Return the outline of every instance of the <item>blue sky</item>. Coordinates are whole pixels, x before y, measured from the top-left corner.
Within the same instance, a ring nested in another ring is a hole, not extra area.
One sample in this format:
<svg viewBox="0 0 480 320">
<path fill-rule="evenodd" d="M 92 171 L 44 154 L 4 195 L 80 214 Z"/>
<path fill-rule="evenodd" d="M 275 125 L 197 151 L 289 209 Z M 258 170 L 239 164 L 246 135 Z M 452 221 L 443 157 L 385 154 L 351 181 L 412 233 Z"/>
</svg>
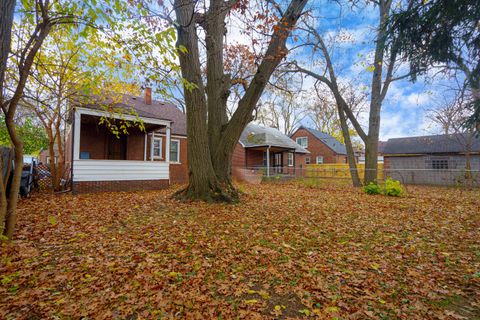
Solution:
<svg viewBox="0 0 480 320">
<path fill-rule="evenodd" d="M 326 0 L 316 0 L 311 3 L 312 12 L 314 16 L 317 30 L 326 39 L 336 39 L 337 35 L 341 34 L 347 37 L 348 41 L 337 42 L 336 49 L 331 52 L 332 59 L 336 68 L 338 77 L 361 87 L 368 86 L 368 92 L 372 73 L 366 70 L 374 47 L 375 27 L 378 23 L 378 9 L 372 5 L 367 6 L 361 5 L 352 9 L 349 5 L 340 6 L 337 2 Z M 423 78 L 419 78 L 414 84 L 408 80 L 400 80 L 392 83 L 382 106 L 380 140 L 396 137 L 433 134 L 439 132 L 438 128 L 431 124 L 425 116 L 426 109 L 437 105 L 446 89 L 449 81 L 444 79 L 437 79 L 427 85 Z M 313 56 L 309 50 L 295 51 L 293 58 L 299 61 L 304 66 L 319 71 L 323 69 L 316 66 L 323 59 L 318 53 Z M 397 76 L 405 74 L 408 70 L 407 65 L 401 65 L 398 71 Z M 366 127 L 368 115 L 364 113 L 362 122 Z"/>
</svg>

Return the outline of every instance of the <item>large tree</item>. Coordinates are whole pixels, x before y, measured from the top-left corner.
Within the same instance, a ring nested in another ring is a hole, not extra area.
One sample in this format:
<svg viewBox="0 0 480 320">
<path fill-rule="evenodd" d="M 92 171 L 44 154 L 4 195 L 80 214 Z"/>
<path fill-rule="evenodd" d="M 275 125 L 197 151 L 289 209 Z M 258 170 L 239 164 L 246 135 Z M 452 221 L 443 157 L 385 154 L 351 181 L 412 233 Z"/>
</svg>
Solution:
<svg viewBox="0 0 480 320">
<path fill-rule="evenodd" d="M 361 185 L 356 166 L 353 148 L 349 132 L 348 120 L 365 144 L 365 171 L 364 182 L 367 184 L 377 180 L 378 152 L 378 146 L 380 127 L 380 117 L 382 105 L 392 82 L 406 77 L 406 75 L 397 76 L 395 73 L 398 67 L 397 63 L 398 57 L 395 45 L 388 48 L 386 40 L 386 23 L 392 9 L 392 0 L 373 0 L 365 2 L 376 7 L 378 17 L 374 35 L 373 52 L 371 60 L 366 61 L 366 70 L 371 72 L 369 91 L 368 126 L 366 131 L 362 126 L 357 115 L 353 112 L 352 107 L 345 95 L 340 84 L 340 74 L 335 64 L 334 55 L 335 45 L 329 45 L 325 34 L 319 30 L 315 21 L 307 20 L 303 25 L 299 26 L 301 42 L 312 48 L 314 54 L 319 53 L 324 60 L 323 70 L 303 66 L 295 62 L 295 70 L 302 72 L 325 84 L 331 91 L 336 101 L 341 126 L 347 150 L 348 161 L 352 175 L 353 183 L 356 187 Z"/>
<path fill-rule="evenodd" d="M 174 28 L 163 29 L 159 26 L 143 28 L 146 24 L 143 18 L 147 17 L 146 3 L 150 1 L 135 3 L 114 0 L 92 1 L 40 0 L 27 0 L 19 2 L 9 0 L 0 2 L 2 18 L 0 24 L 0 106 L 5 118 L 5 123 L 11 144 L 14 148 L 14 161 L 15 165 L 9 194 L 1 193 L 0 220 L 0 233 L 12 239 L 16 220 L 16 211 L 23 161 L 23 142 L 16 129 L 15 120 L 19 104 L 24 96 L 24 91 L 32 72 L 32 68 L 38 53 L 51 32 L 61 28 L 72 28 L 81 37 L 91 34 L 102 34 L 97 37 L 102 41 L 111 40 L 108 46 L 112 57 L 122 56 L 124 62 L 123 66 L 110 62 L 109 69 L 115 71 L 118 78 L 124 75 L 119 69 L 146 61 L 138 61 L 131 52 L 140 49 L 150 57 L 155 56 L 158 60 L 150 58 L 148 70 L 155 70 L 157 75 L 152 77 L 160 86 L 166 83 L 165 72 L 160 72 L 159 60 L 170 66 L 169 70 L 175 70 L 171 57 L 177 54 L 170 55 L 174 34 Z M 12 42 L 12 30 L 14 26 L 14 11 L 16 26 L 25 30 Z M 98 60 L 91 60 L 85 67 L 100 69 L 105 66 Z M 166 44 L 152 49 L 151 44 L 156 44 L 165 40 Z M 101 83 L 97 91 L 109 83 Z"/>
<path fill-rule="evenodd" d="M 234 1 L 214 0 L 202 2 L 187 0 L 174 0 L 178 38 L 177 43 L 180 53 L 180 65 L 183 77 L 187 83 L 184 93 L 187 117 L 189 186 L 178 195 L 191 199 L 198 199 L 222 201 L 234 201 L 238 199 L 238 194 L 231 182 L 231 160 L 233 151 L 244 128 L 252 119 L 252 113 L 271 75 L 287 53 L 286 43 L 292 29 L 301 15 L 308 0 L 292 0 L 284 11 L 276 4 L 276 8 L 281 16 L 273 28 L 267 49 L 251 81 L 245 85 L 245 89 L 231 117 L 227 116 L 227 102 L 232 84 L 230 75 L 224 72 L 224 39 L 226 32 L 226 17 L 234 10 L 241 10 L 247 6 L 246 1 Z M 206 80 L 202 75 L 200 46 L 203 40 L 199 37 L 204 34 L 206 61 Z"/>
<path fill-rule="evenodd" d="M 464 90 L 469 91 L 471 98 L 468 107 L 471 112 L 467 126 L 473 127 L 480 131 L 480 4 L 480 0 L 412 0 L 404 2 L 396 8 L 394 14 L 390 17 L 386 35 L 392 48 L 396 48 L 397 52 L 409 61 L 413 82 L 420 75 L 427 73 L 431 69 L 443 68 L 450 72 L 459 73 L 464 80 Z"/>
<path fill-rule="evenodd" d="M 17 76 L 15 83 L 12 86 L 12 93 L 7 96 L 5 94 L 5 74 L 7 70 L 8 60 L 10 54 L 12 29 L 13 25 L 13 12 L 16 2 L 8 0 L 1 3 L 7 7 L 2 8 L 2 15 L 5 11 L 6 20 L 2 19 L 0 35 L 2 44 L 2 51 L 0 59 L 0 78 L 1 88 L 0 104 L 2 111 L 5 116 L 5 122 L 11 143 L 14 148 L 14 160 L 15 166 L 10 191 L 8 198 L 2 195 L 2 202 L 8 202 L 7 206 L 2 205 L 2 212 L 0 212 L 0 231 L 9 238 L 13 237 L 13 233 L 16 222 L 16 209 L 22 169 L 23 165 L 23 142 L 18 134 L 16 125 L 14 121 L 15 115 L 27 81 L 35 57 L 52 28 L 56 25 L 68 23 L 72 23 L 72 16 L 71 11 L 58 10 L 59 7 L 53 8 L 52 4 L 48 0 L 42 1 L 22 2 L 21 8 L 19 8 L 22 13 L 20 19 L 23 23 L 32 22 L 35 26 L 31 33 L 25 36 L 25 41 L 19 45 L 22 49 L 18 51 L 17 62 L 15 67 Z"/>
</svg>

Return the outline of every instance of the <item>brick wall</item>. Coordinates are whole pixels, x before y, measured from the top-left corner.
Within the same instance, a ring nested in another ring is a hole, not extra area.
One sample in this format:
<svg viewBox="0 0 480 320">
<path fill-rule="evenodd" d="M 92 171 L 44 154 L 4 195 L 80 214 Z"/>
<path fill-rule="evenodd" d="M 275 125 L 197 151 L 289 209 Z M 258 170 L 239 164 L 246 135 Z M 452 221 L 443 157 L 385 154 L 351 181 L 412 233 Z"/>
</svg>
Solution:
<svg viewBox="0 0 480 320">
<path fill-rule="evenodd" d="M 107 142 L 106 138 L 108 133 L 107 129 L 103 126 L 97 124 L 91 123 L 81 123 L 80 146 L 80 152 L 89 152 L 91 159 L 107 159 Z"/>
<path fill-rule="evenodd" d="M 127 136 L 127 140 L 126 155 L 127 160 L 144 160 L 144 152 L 145 144 L 144 146 L 145 134 L 143 133 L 137 132 L 132 132 Z"/>
<path fill-rule="evenodd" d="M 252 167 L 259 167 L 263 166 L 263 155 L 264 151 L 260 150 L 245 149 L 245 153 L 246 161 L 246 166 L 247 168 Z"/>
<path fill-rule="evenodd" d="M 306 149 L 311 153 L 304 157 L 310 157 L 310 163 L 315 164 L 317 156 L 323 156 L 323 163 L 345 163 L 346 155 L 338 155 L 331 149 L 317 138 L 308 131 L 302 128 L 297 130 L 292 137 L 295 142 L 297 137 L 308 137 L 308 146 Z"/>
<path fill-rule="evenodd" d="M 73 187 L 73 194 L 84 193 L 109 192 L 126 191 L 149 190 L 155 190 L 167 188 L 169 185 L 169 180 L 133 180 L 129 181 L 98 181 L 78 182 L 74 182 Z"/>
<path fill-rule="evenodd" d="M 171 138 L 180 141 L 180 163 L 170 163 L 170 177 L 171 183 L 180 184 L 184 184 L 188 183 L 188 166 L 187 145 L 187 141 L 186 137 L 184 138 L 173 137 Z"/>
<path fill-rule="evenodd" d="M 239 143 L 237 143 L 232 156 L 232 167 L 235 168 L 244 168 L 245 166 L 245 156 L 246 152 L 244 147 Z"/>
</svg>

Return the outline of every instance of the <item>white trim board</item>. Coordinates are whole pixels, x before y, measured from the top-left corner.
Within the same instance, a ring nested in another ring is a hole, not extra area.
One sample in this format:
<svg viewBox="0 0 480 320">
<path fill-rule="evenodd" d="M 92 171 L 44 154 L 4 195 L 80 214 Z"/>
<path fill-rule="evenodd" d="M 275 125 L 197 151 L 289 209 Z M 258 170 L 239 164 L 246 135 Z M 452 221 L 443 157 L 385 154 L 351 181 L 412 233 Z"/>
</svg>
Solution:
<svg viewBox="0 0 480 320">
<path fill-rule="evenodd" d="M 76 160 L 73 170 L 73 181 L 117 181 L 140 180 L 169 180 L 169 166 L 168 162 L 152 161 L 114 160 L 89 160 L 83 159 L 81 160 Z"/>
</svg>

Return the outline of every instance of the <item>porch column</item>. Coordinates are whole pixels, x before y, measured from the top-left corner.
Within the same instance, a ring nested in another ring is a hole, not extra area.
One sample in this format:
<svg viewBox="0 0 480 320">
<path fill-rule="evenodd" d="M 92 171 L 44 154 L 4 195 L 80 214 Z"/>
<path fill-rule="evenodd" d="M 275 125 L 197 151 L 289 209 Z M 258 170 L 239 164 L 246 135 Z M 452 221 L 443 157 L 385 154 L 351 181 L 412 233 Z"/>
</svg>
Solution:
<svg viewBox="0 0 480 320">
<path fill-rule="evenodd" d="M 171 132 L 170 123 L 166 128 L 166 135 L 165 152 L 165 160 L 168 164 L 170 161 L 170 148 Z"/>
<path fill-rule="evenodd" d="M 294 150 L 293 153 L 293 163 L 294 177 L 296 177 L 296 150 Z"/>
<path fill-rule="evenodd" d="M 75 110 L 74 119 L 74 133 L 73 150 L 73 160 L 79 160 L 80 158 L 80 144 L 81 124 L 81 114 L 79 111 Z"/>
<path fill-rule="evenodd" d="M 145 133 L 144 138 L 144 161 L 148 160 L 147 159 L 147 143 L 148 137 L 147 133 Z"/>
<path fill-rule="evenodd" d="M 270 175 L 270 147 L 271 146 L 267 147 L 266 155 L 267 157 L 267 177 L 271 176 Z"/>
<path fill-rule="evenodd" d="M 150 161 L 153 161 L 154 159 L 154 133 L 150 133 L 149 135 L 151 136 L 150 147 Z"/>
</svg>

